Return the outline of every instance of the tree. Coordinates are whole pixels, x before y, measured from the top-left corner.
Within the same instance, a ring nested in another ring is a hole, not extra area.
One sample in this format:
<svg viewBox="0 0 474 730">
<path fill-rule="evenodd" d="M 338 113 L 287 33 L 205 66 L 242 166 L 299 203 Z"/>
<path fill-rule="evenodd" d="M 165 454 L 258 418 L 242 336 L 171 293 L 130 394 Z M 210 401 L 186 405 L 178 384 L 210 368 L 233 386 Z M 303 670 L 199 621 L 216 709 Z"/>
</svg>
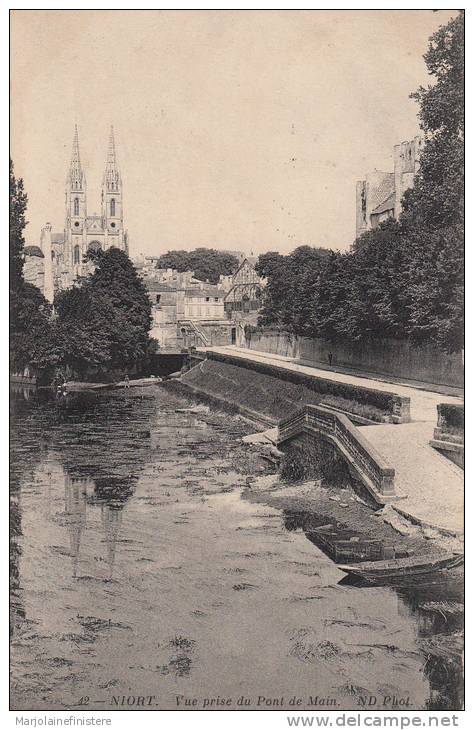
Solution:
<svg viewBox="0 0 474 730">
<path fill-rule="evenodd" d="M 208 281 L 213 284 L 217 284 L 221 275 L 231 275 L 237 270 L 239 263 L 236 257 L 226 252 L 213 249 L 203 248 L 198 248 L 190 252 L 177 250 L 169 251 L 160 257 L 157 265 L 161 268 L 170 268 L 175 269 L 180 272 L 189 271 L 193 271 L 196 278 L 204 281 Z"/>
<path fill-rule="evenodd" d="M 39 289 L 25 282 L 23 276 L 23 260 L 24 240 L 23 233 L 26 223 L 27 196 L 24 190 L 23 179 L 15 179 L 13 163 L 10 159 L 10 239 L 9 244 L 10 266 L 9 298 L 10 310 L 10 368 L 12 372 L 21 372 L 28 366 L 40 369 L 46 366 L 49 361 L 49 354 L 55 352 L 50 339 L 51 335 L 50 324 L 51 308 Z"/>
<path fill-rule="evenodd" d="M 363 234 L 356 242 L 347 263 L 348 267 L 347 309 L 343 314 L 343 329 L 348 337 L 354 339 L 381 337 L 403 337 L 407 335 L 408 328 L 410 295 L 406 288 L 401 286 L 410 256 L 410 249 L 397 221 L 390 219 L 378 227 Z"/>
<path fill-rule="evenodd" d="M 51 307 L 39 289 L 31 284 L 21 281 L 19 287 L 10 291 L 10 368 L 12 372 L 21 372 L 28 366 L 40 370 L 50 367 L 58 361 L 58 353 L 53 343 L 50 319 L 51 315 Z"/>
<path fill-rule="evenodd" d="M 259 257 L 255 266 L 256 271 L 259 276 L 267 280 L 267 284 L 263 290 L 261 302 L 261 308 L 258 321 L 260 325 L 265 326 L 282 324 L 282 308 L 285 295 L 285 257 L 277 252 L 267 252 Z"/>
<path fill-rule="evenodd" d="M 56 337 L 60 344 L 61 357 L 58 365 L 60 369 L 70 369 L 78 378 L 86 377 L 91 370 L 97 370 L 102 373 L 111 368 L 112 360 L 110 351 L 111 325 L 115 313 L 106 300 L 97 293 L 93 292 L 88 286 L 83 287 L 75 287 L 59 292 L 55 298 L 55 307 L 57 314 L 55 329 Z"/>
<path fill-rule="evenodd" d="M 153 348 L 149 336 L 151 324 L 151 304 L 145 287 L 128 257 L 124 252 L 116 248 L 111 248 L 106 251 L 89 252 L 89 257 L 95 267 L 94 273 L 82 282 L 81 287 L 74 287 L 57 294 L 55 300 L 57 319 L 55 326 L 56 339 L 60 343 L 61 357 L 61 366 L 68 366 L 82 378 L 96 372 L 105 378 L 111 369 L 130 369 L 146 361 Z"/>
<path fill-rule="evenodd" d="M 24 190 L 23 179 L 15 179 L 13 162 L 10 158 L 9 182 L 10 192 L 10 217 L 9 221 L 10 235 L 10 244 L 9 248 L 10 264 L 10 290 L 18 290 L 23 282 L 22 271 L 23 273 L 23 255 L 24 241 L 23 232 L 26 225 L 26 221 L 25 216 L 27 204 L 27 196 Z"/>
<path fill-rule="evenodd" d="M 312 325 L 310 313 L 314 294 L 320 282 L 321 272 L 324 266 L 324 261 L 330 254 L 329 250 L 321 248 L 306 246 L 300 246 L 287 256 L 283 256 L 275 252 L 269 252 L 260 256 L 255 269 L 259 275 L 267 280 L 263 295 L 263 304 L 259 319 L 261 325 L 276 325 L 283 326 L 296 334 L 307 335 L 312 334 Z"/>
<path fill-rule="evenodd" d="M 449 351 L 461 350 L 463 341 L 463 252 L 464 218 L 463 203 L 464 189 L 464 18 L 462 13 L 441 28 L 431 37 L 428 50 L 424 57 L 430 74 L 437 82 L 425 88 L 421 87 L 412 95 L 420 104 L 419 118 L 426 140 L 413 188 L 405 194 L 401 222 L 403 234 L 410 243 L 412 253 L 404 283 L 412 292 L 410 320 L 410 334 L 416 342 L 429 341 Z"/>
</svg>

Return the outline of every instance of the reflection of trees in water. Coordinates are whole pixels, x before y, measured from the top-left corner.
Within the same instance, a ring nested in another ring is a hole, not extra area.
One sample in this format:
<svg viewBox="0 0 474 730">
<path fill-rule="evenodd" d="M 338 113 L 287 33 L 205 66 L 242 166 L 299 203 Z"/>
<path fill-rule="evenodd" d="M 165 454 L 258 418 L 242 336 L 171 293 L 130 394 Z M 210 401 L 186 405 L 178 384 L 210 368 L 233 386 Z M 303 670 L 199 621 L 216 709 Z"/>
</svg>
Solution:
<svg viewBox="0 0 474 730">
<path fill-rule="evenodd" d="M 25 481 L 32 481 L 35 470 L 48 449 L 50 437 L 48 426 L 48 418 L 41 413 L 38 419 L 32 417 L 32 407 L 37 401 L 38 390 L 17 384 L 10 388 L 10 466 L 9 495 L 10 499 L 9 542 L 10 592 L 10 632 L 14 632 L 16 626 L 26 618 L 21 589 L 22 519 L 21 489 Z"/>
<path fill-rule="evenodd" d="M 426 710 L 458 710 L 463 708 L 463 686 L 462 635 L 464 622 L 462 577 L 447 574 L 435 582 L 422 584 L 397 590 L 401 604 L 416 616 L 420 648 L 426 659 L 423 670 L 430 687 L 430 695 L 427 701 Z"/>
<path fill-rule="evenodd" d="M 25 618 L 25 611 L 23 603 L 21 599 L 20 584 L 20 566 L 21 548 L 20 541 L 22 532 L 21 527 L 21 511 L 17 496 L 10 494 L 10 531 L 9 554 L 10 582 L 10 634 L 13 634 L 14 629 L 18 622 Z"/>
<path fill-rule="evenodd" d="M 134 493 L 136 485 L 138 481 L 138 476 L 129 474 L 127 477 L 116 477 L 112 476 L 95 478 L 94 483 L 94 493 L 91 499 L 91 502 L 106 504 L 116 509 L 121 509 Z"/>
</svg>

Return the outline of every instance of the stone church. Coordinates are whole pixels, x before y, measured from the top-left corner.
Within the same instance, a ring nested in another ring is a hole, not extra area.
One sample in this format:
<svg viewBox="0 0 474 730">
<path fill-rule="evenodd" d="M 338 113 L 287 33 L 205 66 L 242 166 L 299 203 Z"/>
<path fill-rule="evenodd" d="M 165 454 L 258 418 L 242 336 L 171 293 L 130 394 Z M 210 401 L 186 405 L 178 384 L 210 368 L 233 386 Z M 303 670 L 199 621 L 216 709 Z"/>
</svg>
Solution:
<svg viewBox="0 0 474 730">
<path fill-rule="evenodd" d="M 65 211 L 65 227 L 62 233 L 53 233 L 49 222 L 41 231 L 41 246 L 26 246 L 24 250 L 25 256 L 24 276 L 26 280 L 38 286 L 43 292 L 47 299 L 52 300 L 55 290 L 71 287 L 81 276 L 87 276 L 92 271 L 92 264 L 83 260 L 88 251 L 115 247 L 128 252 L 128 236 L 123 224 L 123 208 L 122 181 L 117 162 L 113 127 L 111 127 L 101 193 L 101 214 L 89 215 L 87 207 L 87 186 L 85 174 L 81 164 L 77 126 L 74 135 L 71 160 L 66 180 Z"/>
</svg>

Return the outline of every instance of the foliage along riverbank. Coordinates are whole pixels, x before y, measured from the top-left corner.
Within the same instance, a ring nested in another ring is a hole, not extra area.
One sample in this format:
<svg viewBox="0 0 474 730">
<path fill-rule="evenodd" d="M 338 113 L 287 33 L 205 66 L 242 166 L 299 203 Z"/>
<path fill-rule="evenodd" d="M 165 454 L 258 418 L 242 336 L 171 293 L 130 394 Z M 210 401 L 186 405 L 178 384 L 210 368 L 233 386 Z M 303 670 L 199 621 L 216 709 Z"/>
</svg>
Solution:
<svg viewBox="0 0 474 730">
<path fill-rule="evenodd" d="M 146 364 L 151 354 L 156 351 L 156 344 L 149 336 L 151 324 L 151 303 L 145 286 L 125 252 L 115 248 L 90 253 L 86 256 L 91 265 L 91 274 L 76 286 L 57 292 L 53 304 L 48 302 L 39 289 L 24 281 L 23 270 L 24 229 L 27 199 L 22 180 L 15 178 L 12 162 L 10 165 L 10 372 L 21 373 L 27 368 L 37 375 L 39 383 L 48 383 L 57 380 L 82 380 L 105 381 L 120 380 L 125 374 L 139 372 Z"/>
</svg>

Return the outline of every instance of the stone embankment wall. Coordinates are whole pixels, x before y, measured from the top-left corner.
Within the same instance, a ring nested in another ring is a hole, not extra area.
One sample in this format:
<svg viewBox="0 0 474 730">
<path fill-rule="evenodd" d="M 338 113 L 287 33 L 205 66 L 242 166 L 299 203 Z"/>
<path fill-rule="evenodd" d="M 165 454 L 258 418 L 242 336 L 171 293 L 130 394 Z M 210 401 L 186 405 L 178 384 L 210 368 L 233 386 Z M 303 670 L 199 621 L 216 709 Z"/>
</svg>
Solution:
<svg viewBox="0 0 474 730">
<path fill-rule="evenodd" d="M 393 393 L 355 386 L 294 371 L 268 363 L 264 363 L 211 350 L 207 352 L 207 358 L 199 363 L 197 358 L 191 358 L 192 369 L 182 375 L 181 382 L 198 392 L 222 399 L 227 403 L 261 414 L 276 421 L 298 411 L 303 406 L 321 403 L 359 419 L 365 412 L 371 421 L 404 423 L 410 420 L 409 399 Z"/>
<path fill-rule="evenodd" d="M 417 347 L 405 340 L 397 340 L 388 338 L 362 342 L 332 343 L 319 338 L 302 338 L 283 331 L 270 331 L 263 332 L 252 332 L 241 344 L 255 350 L 290 357 L 329 367 L 329 354 L 332 353 L 332 366 L 357 369 L 365 372 L 421 381 L 440 385 L 463 386 L 464 378 L 463 358 L 461 352 L 450 355 L 426 346 Z"/>
</svg>

